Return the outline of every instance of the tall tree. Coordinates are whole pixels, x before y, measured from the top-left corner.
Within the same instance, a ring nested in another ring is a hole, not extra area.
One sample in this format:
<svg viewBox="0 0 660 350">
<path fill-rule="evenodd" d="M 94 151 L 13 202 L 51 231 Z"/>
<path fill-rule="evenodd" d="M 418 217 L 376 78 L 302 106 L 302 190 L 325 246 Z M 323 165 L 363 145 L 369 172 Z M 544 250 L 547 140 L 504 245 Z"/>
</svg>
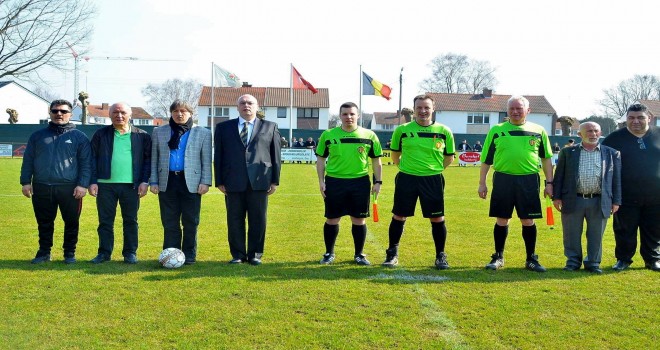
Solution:
<svg viewBox="0 0 660 350">
<path fill-rule="evenodd" d="M 603 109 L 603 115 L 619 119 L 624 116 L 628 107 L 637 100 L 660 100 L 660 77 L 653 75 L 634 75 L 633 77 L 621 82 L 616 86 L 609 89 L 603 90 L 604 98 L 599 101 L 599 103 Z"/>
<path fill-rule="evenodd" d="M 95 7 L 88 0 L 1 0 L 0 5 L 0 79 L 7 76 L 20 77 L 33 75 L 37 69 L 46 66 L 63 69 L 67 61 L 72 59 L 71 53 L 66 43 L 74 45 L 83 46 L 90 40 L 93 26 L 91 21 L 95 14 Z"/>
<path fill-rule="evenodd" d="M 148 97 L 147 107 L 154 116 L 167 119 L 169 116 L 169 107 L 174 100 L 179 99 L 186 101 L 195 109 L 197 108 L 203 85 L 198 81 L 193 79 L 183 80 L 177 78 L 170 79 L 160 84 L 148 84 L 142 91 L 143 96 Z"/>
<path fill-rule="evenodd" d="M 479 93 L 485 88 L 493 89 L 497 84 L 497 80 L 495 76 L 496 69 L 488 62 L 471 59 L 465 55 L 449 53 L 436 56 L 429 65 L 432 69 L 432 76 L 422 81 L 420 87 L 425 90 L 430 92 L 447 93 Z"/>
</svg>

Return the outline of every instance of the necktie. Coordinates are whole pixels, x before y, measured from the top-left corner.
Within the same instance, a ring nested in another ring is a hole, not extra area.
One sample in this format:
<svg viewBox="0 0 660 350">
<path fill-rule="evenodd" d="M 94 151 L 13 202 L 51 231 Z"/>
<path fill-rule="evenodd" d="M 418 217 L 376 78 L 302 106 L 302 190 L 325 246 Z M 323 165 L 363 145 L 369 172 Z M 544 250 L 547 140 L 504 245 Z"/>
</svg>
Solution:
<svg viewBox="0 0 660 350">
<path fill-rule="evenodd" d="M 245 122 L 243 123 L 243 127 L 239 135 L 244 145 L 247 146 L 248 140 L 248 124 L 249 123 Z"/>
</svg>

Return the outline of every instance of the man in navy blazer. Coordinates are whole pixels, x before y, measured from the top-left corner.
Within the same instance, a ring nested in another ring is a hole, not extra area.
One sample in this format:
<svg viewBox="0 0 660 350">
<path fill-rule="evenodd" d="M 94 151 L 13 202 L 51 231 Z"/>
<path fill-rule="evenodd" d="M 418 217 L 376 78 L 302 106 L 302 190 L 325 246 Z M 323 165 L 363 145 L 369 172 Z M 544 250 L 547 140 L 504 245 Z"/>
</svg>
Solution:
<svg viewBox="0 0 660 350">
<path fill-rule="evenodd" d="M 216 187 L 226 195 L 225 199 L 227 215 L 228 241 L 233 264 L 248 262 L 253 265 L 260 265 L 264 247 L 268 199 L 276 190 L 279 183 L 281 166 L 280 143 L 281 136 L 276 123 L 256 118 L 256 114 L 259 109 L 258 101 L 254 96 L 247 94 L 238 98 L 237 105 L 240 117 L 216 124 L 214 143 L 215 147 L 214 164 Z M 247 213 L 247 250 L 246 247 L 246 226 L 245 219 Z"/>
<path fill-rule="evenodd" d="M 580 125 L 579 135 L 583 141 L 579 144 L 563 148 L 560 152 L 554 176 L 553 200 L 555 208 L 561 212 L 563 231 L 564 251 L 567 261 L 564 270 L 569 271 L 578 270 L 582 264 L 582 256 L 581 237 L 584 219 L 586 219 L 587 256 L 584 260 L 584 267 L 586 271 L 601 274 L 600 264 L 602 255 L 602 238 L 609 216 L 617 211 L 622 202 L 621 189 L 621 163 L 620 152 L 610 147 L 599 144 L 601 133 L 599 124 L 592 122 L 586 122 Z"/>
</svg>

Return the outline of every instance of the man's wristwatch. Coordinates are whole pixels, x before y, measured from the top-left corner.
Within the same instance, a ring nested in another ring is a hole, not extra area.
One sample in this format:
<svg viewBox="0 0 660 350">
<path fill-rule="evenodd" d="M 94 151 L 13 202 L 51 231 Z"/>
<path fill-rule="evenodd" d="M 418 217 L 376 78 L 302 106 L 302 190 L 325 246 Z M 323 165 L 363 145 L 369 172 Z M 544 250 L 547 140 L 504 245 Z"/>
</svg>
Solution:
<svg viewBox="0 0 660 350">
<path fill-rule="evenodd" d="M 381 181 L 374 181 L 374 184 L 383 184 L 383 182 Z"/>
<path fill-rule="evenodd" d="M 544 180 L 544 182 L 546 186 L 549 185 L 553 185 L 553 182 L 551 181 Z"/>
</svg>

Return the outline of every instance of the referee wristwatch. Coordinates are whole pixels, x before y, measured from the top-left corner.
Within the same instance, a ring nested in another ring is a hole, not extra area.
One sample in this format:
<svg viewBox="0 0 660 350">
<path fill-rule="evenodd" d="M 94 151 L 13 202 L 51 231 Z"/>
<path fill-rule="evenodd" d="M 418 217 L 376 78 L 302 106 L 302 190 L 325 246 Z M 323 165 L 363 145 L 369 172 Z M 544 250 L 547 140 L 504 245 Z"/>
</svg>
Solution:
<svg viewBox="0 0 660 350">
<path fill-rule="evenodd" d="M 553 182 L 551 181 L 544 180 L 544 182 L 546 186 L 549 185 L 553 185 Z"/>
<path fill-rule="evenodd" d="M 382 186 L 383 182 L 381 181 L 376 180 L 375 179 L 374 184 L 381 184 Z"/>
</svg>

